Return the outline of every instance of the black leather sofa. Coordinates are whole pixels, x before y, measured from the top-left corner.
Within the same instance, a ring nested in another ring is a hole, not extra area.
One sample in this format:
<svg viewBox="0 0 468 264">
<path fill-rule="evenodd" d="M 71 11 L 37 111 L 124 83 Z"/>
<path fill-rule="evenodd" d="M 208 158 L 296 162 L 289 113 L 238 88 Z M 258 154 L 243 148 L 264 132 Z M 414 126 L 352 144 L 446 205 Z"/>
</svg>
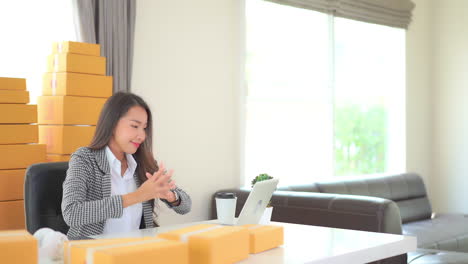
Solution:
<svg viewBox="0 0 468 264">
<path fill-rule="evenodd" d="M 313 225 L 416 236 L 418 241 L 418 250 L 408 254 L 383 260 L 377 263 L 409 263 L 413 264 L 430 263 L 468 263 L 468 216 L 459 214 L 434 214 L 422 179 L 418 174 L 407 173 L 380 177 L 342 178 L 337 180 L 318 182 L 309 185 L 291 186 L 279 188 L 274 194 L 272 200 L 273 209 L 272 220 L 283 222 Z M 239 213 L 249 193 L 249 189 L 220 190 L 237 192 L 238 200 L 235 214 Z M 212 204 L 212 217 L 216 218 L 215 204 L 213 195 Z"/>
</svg>

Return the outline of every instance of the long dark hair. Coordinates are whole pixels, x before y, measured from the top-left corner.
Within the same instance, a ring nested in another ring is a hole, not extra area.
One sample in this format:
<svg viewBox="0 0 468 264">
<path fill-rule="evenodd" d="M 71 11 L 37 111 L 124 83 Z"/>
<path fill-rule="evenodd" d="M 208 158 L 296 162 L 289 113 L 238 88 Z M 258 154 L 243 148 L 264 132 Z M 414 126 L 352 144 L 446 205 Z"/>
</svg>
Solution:
<svg viewBox="0 0 468 264">
<path fill-rule="evenodd" d="M 147 180 L 146 171 L 152 174 L 159 169 L 157 164 L 153 156 L 152 147 L 152 117 L 150 109 L 144 100 L 140 97 L 131 93 L 119 92 L 116 93 L 107 100 L 100 114 L 95 133 L 93 138 L 89 146 L 92 149 L 101 149 L 107 146 L 110 141 L 119 120 L 134 106 L 141 106 L 146 112 L 148 117 L 146 131 L 146 138 L 133 155 L 137 163 L 137 174 L 141 183 Z"/>
</svg>

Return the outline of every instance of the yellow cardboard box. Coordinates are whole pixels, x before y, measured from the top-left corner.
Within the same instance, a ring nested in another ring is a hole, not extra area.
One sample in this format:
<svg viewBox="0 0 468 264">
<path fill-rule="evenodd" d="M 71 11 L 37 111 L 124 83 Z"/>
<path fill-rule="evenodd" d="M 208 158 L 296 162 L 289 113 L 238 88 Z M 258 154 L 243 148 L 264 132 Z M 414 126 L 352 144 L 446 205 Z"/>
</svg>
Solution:
<svg viewBox="0 0 468 264">
<path fill-rule="evenodd" d="M 103 106 L 107 99 L 103 98 L 80 97 L 72 96 L 38 96 L 38 124 L 54 124 L 77 125 L 96 125 Z"/>
<path fill-rule="evenodd" d="M 106 58 L 104 57 L 92 56 L 79 54 L 67 53 L 57 53 L 48 56 L 47 65 L 47 72 L 66 72 L 85 73 L 90 74 L 105 75 L 106 71 Z"/>
<path fill-rule="evenodd" d="M 242 227 L 246 227 L 249 232 L 250 244 L 250 253 L 253 254 L 268 250 L 274 248 L 284 244 L 284 235 L 282 226 L 266 225 L 245 225 Z"/>
<path fill-rule="evenodd" d="M 12 230 L 10 231 L 4 231 L 0 232 L 0 249 L 1 263 L 10 263 L 33 264 L 38 264 L 38 243 L 36 239 L 29 233 L 25 230 Z"/>
<path fill-rule="evenodd" d="M 0 103 L 8 103 L 21 104 L 25 104 L 29 103 L 29 93 L 28 91 L 18 90 L 1 90 L 0 88 Z"/>
<path fill-rule="evenodd" d="M 57 95 L 61 96 L 66 95 L 77 96 L 98 97 L 107 98 L 112 95 L 112 90 L 113 80 L 111 76 L 87 74 L 73 73 L 46 73 L 43 77 L 42 95 L 51 96 Z"/>
<path fill-rule="evenodd" d="M 24 200 L 18 200 L 16 201 L 0 201 L 0 230 L 24 229 L 25 227 L 24 204 Z M 4 262 L 7 263 L 23 263 L 21 262 Z M 0 244 L 0 251 L 2 247 Z M 0 256 L 4 256 L 1 253 Z M 2 259 L 3 264 L 4 259 Z"/>
<path fill-rule="evenodd" d="M 7 201 L 24 199 L 23 195 L 24 187 L 25 169 L 16 169 L 12 170 L 0 170 L 0 201 Z"/>
<path fill-rule="evenodd" d="M 232 263 L 246 259 L 249 255 L 249 233 L 245 227 L 227 226 L 207 224 L 201 224 L 160 234 L 159 237 L 172 240 L 180 241 L 188 243 L 190 264 L 211 264 Z"/>
<path fill-rule="evenodd" d="M 22 78 L 14 78 L 4 77 L 0 77 L 0 89 L 5 90 L 21 90 L 25 91 L 26 89 L 26 79 Z"/>
<path fill-rule="evenodd" d="M 77 264 L 75 263 L 81 264 L 86 262 L 86 257 L 87 249 L 91 247 L 110 245 L 114 244 L 123 243 L 142 240 L 142 238 L 117 238 L 113 239 L 100 239 L 78 240 L 74 240 L 66 241 L 63 246 L 64 246 L 64 264 Z"/>
<path fill-rule="evenodd" d="M 46 157 L 47 162 L 66 162 L 70 160 L 71 155 L 52 154 L 51 154 L 47 154 Z"/>
<path fill-rule="evenodd" d="M 82 42 L 64 41 L 60 41 L 62 42 L 57 42 L 53 43 L 52 50 L 53 53 L 71 53 L 87 55 L 96 56 L 100 56 L 100 45 L 98 44 L 86 43 Z"/>
<path fill-rule="evenodd" d="M 37 105 L 9 104 L 0 104 L 0 124 L 22 124 L 37 123 Z"/>
<path fill-rule="evenodd" d="M 20 169 L 29 167 L 32 164 L 44 162 L 46 161 L 46 146 L 42 144 L 18 144 L 16 145 L 0 145 L 0 153 L 4 154 L 0 160 L 0 169 Z"/>
<path fill-rule="evenodd" d="M 33 143 L 38 143 L 38 125 L 31 125 L 27 124 L 21 125 L 12 125 L 0 124 L 0 144 L 10 144 Z"/>
<path fill-rule="evenodd" d="M 88 244 L 81 245 L 82 252 L 79 252 L 80 245 L 73 245 L 71 250 L 75 249 L 75 252 L 70 252 L 70 262 L 64 262 L 70 264 L 80 264 L 84 263 L 103 264 L 122 264 L 145 263 L 151 263 L 155 262 L 160 263 L 189 264 L 187 244 L 181 242 L 162 239 L 161 238 L 140 238 L 132 241 L 128 241 L 114 242 Z M 68 252 L 67 247 L 64 252 Z"/>
<path fill-rule="evenodd" d="M 71 154 L 76 151 L 79 147 L 88 146 L 92 139 L 95 131 L 96 126 L 92 126 L 52 125 L 39 125 L 39 143 L 46 144 L 46 152 L 52 154 Z"/>
</svg>

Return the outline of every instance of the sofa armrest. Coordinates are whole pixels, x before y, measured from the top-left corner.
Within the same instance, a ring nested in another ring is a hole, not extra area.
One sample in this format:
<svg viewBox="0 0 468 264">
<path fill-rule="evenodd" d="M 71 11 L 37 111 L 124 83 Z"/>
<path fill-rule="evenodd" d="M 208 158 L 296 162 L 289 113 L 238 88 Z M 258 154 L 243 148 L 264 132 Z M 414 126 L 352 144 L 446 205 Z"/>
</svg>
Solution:
<svg viewBox="0 0 468 264">
<path fill-rule="evenodd" d="M 326 193 L 303 192 L 287 191 L 275 191 L 272 198 L 272 206 L 274 207 L 272 215 L 272 221 L 301 224 L 367 231 L 397 234 L 402 234 L 401 218 L 398 207 L 393 201 L 387 199 L 365 196 L 332 194 Z M 237 193 L 236 217 L 238 216 L 251 190 L 241 189 L 222 190 L 222 191 Z M 215 200 L 213 194 L 212 205 L 212 219 L 216 218 L 216 209 Z"/>
</svg>

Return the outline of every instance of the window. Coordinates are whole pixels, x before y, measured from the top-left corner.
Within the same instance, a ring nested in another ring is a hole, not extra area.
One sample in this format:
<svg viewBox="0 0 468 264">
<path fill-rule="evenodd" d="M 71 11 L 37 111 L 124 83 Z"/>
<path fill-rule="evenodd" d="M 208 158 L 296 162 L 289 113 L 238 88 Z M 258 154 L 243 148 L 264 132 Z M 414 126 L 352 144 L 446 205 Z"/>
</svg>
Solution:
<svg viewBox="0 0 468 264">
<path fill-rule="evenodd" d="M 30 99 L 31 103 L 35 104 L 37 100 L 37 96 L 41 95 L 42 85 L 42 76 L 46 70 L 46 58 L 51 52 L 53 41 L 76 40 L 75 30 L 72 13 L 72 1 L 56 0 L 35 1 L 33 0 L 18 0 L 16 1 L 3 1 L 0 5 L 0 20 L 2 39 L 0 43 L 0 58 L 2 58 L 2 63 L 0 63 L 0 76 L 5 77 L 26 78 L 27 82 L 27 88 L 30 93 Z"/>
<path fill-rule="evenodd" d="M 280 179 L 280 185 L 303 184 L 322 178 L 336 176 L 383 173 L 404 170 L 405 160 L 404 150 L 405 54 L 405 30 L 334 17 L 323 13 L 276 4 L 260 0 L 246 0 L 246 56 L 247 92 L 245 100 L 245 116 L 244 165 L 243 172 L 246 186 L 256 174 L 267 173 Z"/>
<path fill-rule="evenodd" d="M 335 18 L 335 79 L 334 86 L 335 102 L 334 106 L 335 116 L 334 128 L 335 134 L 335 175 L 347 175 L 381 173 L 392 171 L 403 171 L 405 164 L 404 134 L 405 122 L 405 30 L 339 18 Z"/>
</svg>

